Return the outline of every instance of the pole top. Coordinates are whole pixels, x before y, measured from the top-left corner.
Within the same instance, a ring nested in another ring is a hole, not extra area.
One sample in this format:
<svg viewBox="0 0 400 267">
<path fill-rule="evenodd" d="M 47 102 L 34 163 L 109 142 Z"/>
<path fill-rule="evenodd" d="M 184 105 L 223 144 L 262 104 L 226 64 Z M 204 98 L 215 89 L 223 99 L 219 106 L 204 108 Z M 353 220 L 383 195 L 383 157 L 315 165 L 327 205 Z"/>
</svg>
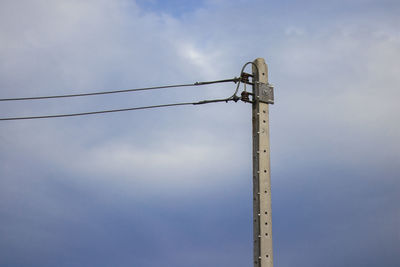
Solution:
<svg viewBox="0 0 400 267">
<path fill-rule="evenodd" d="M 274 87 L 268 83 L 268 67 L 263 58 L 258 58 L 253 61 L 252 69 L 254 78 L 254 84 L 253 89 L 254 99 L 256 102 L 260 102 L 269 104 L 273 104 L 274 102 L 274 93 L 273 91 Z"/>
</svg>

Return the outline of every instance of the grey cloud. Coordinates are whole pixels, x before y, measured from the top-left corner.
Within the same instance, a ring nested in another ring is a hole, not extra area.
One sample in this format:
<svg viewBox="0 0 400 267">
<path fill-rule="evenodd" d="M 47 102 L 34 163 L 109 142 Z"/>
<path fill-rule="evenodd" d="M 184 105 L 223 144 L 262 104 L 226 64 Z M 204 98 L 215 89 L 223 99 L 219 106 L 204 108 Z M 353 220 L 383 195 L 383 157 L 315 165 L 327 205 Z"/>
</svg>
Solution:
<svg viewBox="0 0 400 267">
<path fill-rule="evenodd" d="M 67 93 L 101 89 L 114 89 L 237 76 L 242 63 L 257 57 L 265 57 L 270 67 L 270 82 L 276 85 L 276 104 L 271 107 L 271 123 L 274 237 L 276 266 L 281 266 L 338 265 L 367 266 L 380 260 L 387 266 L 398 266 L 399 258 L 395 252 L 399 245 L 398 224 L 399 130 L 397 120 L 399 32 L 393 23 L 396 7 L 383 16 L 381 11 L 373 13 L 378 2 L 366 1 L 363 9 L 369 12 L 341 11 L 342 1 L 325 7 L 324 19 L 307 9 L 296 13 L 296 3 L 271 4 L 255 1 L 237 8 L 238 2 L 210 1 L 182 16 L 146 10 L 130 1 L 61 1 L 48 3 L 43 1 L 3 1 L 1 5 L 0 82 L 2 96 Z M 2 123 L 0 137 L 0 265 L 15 266 L 85 266 L 89 265 L 184 266 L 242 266 L 251 263 L 251 124 L 250 105 L 238 103 L 161 110 L 69 119 Z M 2 104 L 0 114 L 8 115 L 68 112 L 141 105 L 225 96 L 232 92 L 233 84 L 194 90 L 175 90 L 143 94 L 54 102 Z M 319 10 L 322 5 L 309 0 L 312 10 Z M 351 1 L 353 9 L 361 2 Z M 263 26 L 254 29 L 254 22 Z M 252 4 L 261 5 L 256 11 Z"/>
</svg>

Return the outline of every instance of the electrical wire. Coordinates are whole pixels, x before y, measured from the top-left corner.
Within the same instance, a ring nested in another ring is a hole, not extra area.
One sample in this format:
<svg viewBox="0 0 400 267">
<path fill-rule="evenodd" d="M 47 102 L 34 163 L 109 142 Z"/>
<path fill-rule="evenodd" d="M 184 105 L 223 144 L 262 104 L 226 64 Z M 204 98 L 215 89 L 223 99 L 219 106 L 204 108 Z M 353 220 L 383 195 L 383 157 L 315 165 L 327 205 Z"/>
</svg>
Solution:
<svg viewBox="0 0 400 267">
<path fill-rule="evenodd" d="M 193 105 L 198 105 L 211 103 L 222 102 L 228 102 L 232 100 L 225 99 L 217 99 L 213 100 L 208 100 L 196 102 L 184 102 L 180 103 L 164 104 L 147 106 L 127 108 L 110 110 L 95 111 L 89 112 L 76 113 L 64 114 L 50 115 L 36 116 L 20 117 L 16 117 L 0 118 L 0 121 L 9 121 L 22 120 L 43 119 L 56 118 L 67 117 L 71 117 L 91 115 L 108 113 L 112 113 L 128 111 L 143 110 L 147 109 L 160 108 L 176 106 Z"/>
<path fill-rule="evenodd" d="M 88 93 L 72 94 L 59 95 L 43 96 L 30 97 L 8 98 L 0 98 L 0 101 L 4 102 L 7 101 L 15 101 L 38 100 L 45 99 L 66 98 L 75 97 L 90 96 L 121 93 L 143 91 L 161 89 L 181 87 L 186 87 L 199 86 L 219 83 L 223 83 L 232 82 L 237 83 L 240 79 L 235 77 L 236 78 L 228 79 L 202 82 L 198 82 L 186 84 L 169 85 L 149 87 L 129 89 L 117 90 Z"/>
<path fill-rule="evenodd" d="M 243 76 L 244 70 L 250 63 L 256 68 L 258 73 L 258 68 L 256 64 L 252 62 L 248 62 L 243 65 L 241 70 L 239 78 L 212 81 L 202 82 L 197 82 L 192 84 L 188 84 L 172 85 L 152 87 L 121 90 L 109 91 L 97 92 L 93 93 L 75 94 L 68 95 L 48 96 L 18 98 L 0 99 L 0 101 L 34 100 L 41 99 L 85 96 L 117 93 L 139 91 L 158 89 L 167 88 L 178 87 L 195 86 L 218 83 L 233 82 L 237 83 L 236 89 L 232 95 L 226 98 L 218 99 L 204 100 L 196 102 L 187 102 L 146 106 L 119 109 L 96 111 L 77 113 L 50 115 L 37 116 L 17 117 L 0 118 L 0 121 L 10 121 L 21 120 L 42 119 L 53 118 L 70 117 L 90 115 L 119 112 L 140 110 L 158 108 L 170 107 L 175 106 L 194 105 L 198 105 L 221 102 L 226 102 L 232 101 L 236 102 L 240 99 L 237 95 L 240 85 Z"/>
<path fill-rule="evenodd" d="M 259 72 L 258 70 L 258 66 L 253 62 L 248 62 L 244 64 L 242 68 L 239 77 L 240 75 L 240 80 L 238 81 L 236 89 L 234 93 L 231 97 L 237 96 L 237 95 L 241 82 L 245 68 L 250 64 L 254 66 L 257 70 L 257 74 Z"/>
</svg>

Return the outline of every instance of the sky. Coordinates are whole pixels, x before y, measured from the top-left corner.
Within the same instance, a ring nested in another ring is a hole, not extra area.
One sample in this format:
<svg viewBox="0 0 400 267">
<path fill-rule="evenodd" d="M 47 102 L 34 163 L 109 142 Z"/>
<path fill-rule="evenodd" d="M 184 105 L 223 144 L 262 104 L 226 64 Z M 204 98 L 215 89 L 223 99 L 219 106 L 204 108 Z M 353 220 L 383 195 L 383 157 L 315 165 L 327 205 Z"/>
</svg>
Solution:
<svg viewBox="0 0 400 267">
<path fill-rule="evenodd" d="M 364 267 L 375 266 L 400 267 L 400 157 L 399 89 L 400 79 L 400 4 L 397 0 L 277 1 L 212 0 L 192 1 L 166 0 L 61 0 L 55 1 L 1 0 L 0 5 L 0 98 L 81 93 L 233 78 L 239 75 L 243 64 L 261 56 L 269 65 L 269 80 L 275 87 L 275 103 L 270 108 L 272 206 L 274 265 L 279 267 L 340 266 Z M 251 105 L 240 102 L 176 107 L 80 117 L 0 122 L 0 266 L 177 266 L 252 266 L 252 168 Z M 11 102 L 0 102 L 0 117 L 12 117 L 59 114 L 203 100 L 231 96 L 236 86 L 228 83 L 219 85 L 67 99 Z"/>
</svg>

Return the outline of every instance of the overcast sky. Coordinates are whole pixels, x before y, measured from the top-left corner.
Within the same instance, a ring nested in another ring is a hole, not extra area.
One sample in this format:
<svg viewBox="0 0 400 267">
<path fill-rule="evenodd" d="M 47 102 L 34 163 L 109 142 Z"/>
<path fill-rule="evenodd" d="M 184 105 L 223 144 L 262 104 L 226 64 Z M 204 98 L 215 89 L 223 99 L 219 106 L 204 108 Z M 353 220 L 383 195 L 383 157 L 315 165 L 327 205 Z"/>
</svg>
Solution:
<svg viewBox="0 0 400 267">
<path fill-rule="evenodd" d="M 238 76 L 243 63 L 262 56 L 269 65 L 269 80 L 275 87 L 275 105 L 270 107 L 271 139 L 272 202 L 274 262 L 277 267 L 341 266 L 364 267 L 375 266 L 400 267 L 400 105 L 400 3 L 396 0 L 279 1 L 209 0 L 112 0 L 0 0 L 0 98 L 80 93 L 231 78 Z M 167 108 L 71 118 L 0 122 L 0 266 L 158 266 L 228 266 L 235 267 L 252 266 L 252 217 L 251 108 L 249 104 L 239 102 Z M 70 99 L 17 102 L 0 102 L 0 117 L 47 115 L 192 101 L 229 96 L 235 90 L 233 84 Z"/>
</svg>

